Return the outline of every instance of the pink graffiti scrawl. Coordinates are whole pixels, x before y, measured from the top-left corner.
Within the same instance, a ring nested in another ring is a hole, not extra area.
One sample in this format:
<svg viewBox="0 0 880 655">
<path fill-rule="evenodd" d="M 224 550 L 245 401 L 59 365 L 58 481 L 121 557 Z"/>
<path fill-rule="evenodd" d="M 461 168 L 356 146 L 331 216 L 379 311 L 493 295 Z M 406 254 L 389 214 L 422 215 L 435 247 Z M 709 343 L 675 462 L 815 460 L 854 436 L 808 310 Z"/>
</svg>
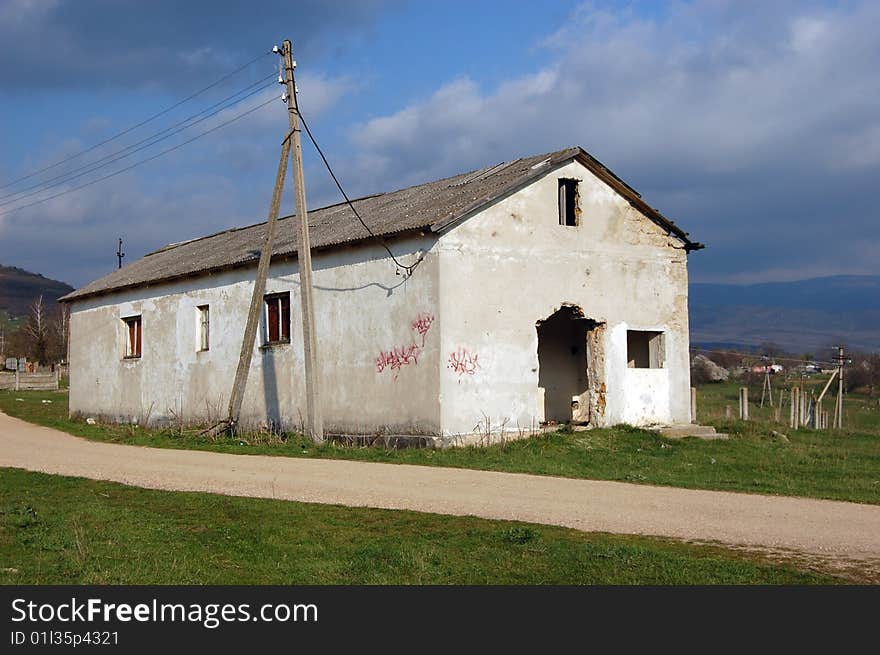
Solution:
<svg viewBox="0 0 880 655">
<path fill-rule="evenodd" d="M 376 372 L 381 374 L 386 368 L 390 368 L 394 373 L 394 379 L 396 380 L 400 370 L 404 366 L 411 364 L 418 364 L 418 358 L 425 345 L 425 339 L 435 319 L 433 314 L 421 313 L 410 323 L 410 329 L 414 331 L 421 336 L 421 347 L 413 340 L 409 345 L 397 347 L 387 351 L 382 350 L 375 361 Z"/>
<path fill-rule="evenodd" d="M 449 354 L 448 367 L 460 376 L 459 378 L 464 375 L 475 375 L 476 371 L 479 367 L 478 358 L 478 354 L 470 352 L 468 349 L 461 348 Z"/>
<path fill-rule="evenodd" d="M 389 351 L 380 351 L 379 355 L 376 359 L 376 369 L 377 373 L 382 373 L 387 367 L 394 371 L 399 371 L 403 365 L 418 364 L 418 357 L 421 351 L 417 344 L 413 343 L 411 345 L 403 347 L 396 347 Z M 395 380 L 398 374 L 395 373 Z"/>
<path fill-rule="evenodd" d="M 411 328 L 416 331 L 421 337 L 421 341 L 422 347 L 424 347 L 426 336 L 431 327 L 431 326 L 435 319 L 434 314 L 421 313 L 411 324 Z"/>
</svg>

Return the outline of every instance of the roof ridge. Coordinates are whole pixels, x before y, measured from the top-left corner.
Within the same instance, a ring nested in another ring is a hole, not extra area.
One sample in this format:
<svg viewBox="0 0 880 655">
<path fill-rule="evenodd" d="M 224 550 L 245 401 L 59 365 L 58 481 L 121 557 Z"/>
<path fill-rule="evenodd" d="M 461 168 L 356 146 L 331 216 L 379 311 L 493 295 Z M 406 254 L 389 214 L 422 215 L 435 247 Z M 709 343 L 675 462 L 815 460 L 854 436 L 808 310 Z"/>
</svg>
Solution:
<svg viewBox="0 0 880 655">
<path fill-rule="evenodd" d="M 498 168 L 493 174 L 521 160 L 553 154 L 554 153 L 545 153 L 545 155 L 536 155 L 514 159 L 489 166 L 486 166 L 468 171 L 388 191 L 365 195 L 351 200 L 352 204 L 360 202 L 364 200 L 397 193 L 428 185 L 437 184 L 461 177 L 475 175 L 491 169 Z M 255 228 L 268 223 L 268 218 L 258 222 L 243 226 L 232 227 L 209 234 L 168 244 L 145 254 L 144 258 L 157 254 L 167 252 L 181 246 L 222 235 Z M 348 204 L 344 199 L 338 202 L 307 210 L 309 214 Z M 296 216 L 295 212 L 278 218 L 278 220 L 285 220 Z"/>
<path fill-rule="evenodd" d="M 682 240 L 688 253 L 701 247 L 671 221 L 645 202 L 637 192 L 581 147 L 574 146 L 545 153 L 523 157 L 394 190 L 358 197 L 351 201 L 363 214 L 370 227 L 358 225 L 345 200 L 310 210 L 309 228 L 312 233 L 312 247 L 324 249 L 339 247 L 369 240 L 371 235 L 386 237 L 432 233 L 439 234 L 459 221 L 468 219 L 476 209 L 500 199 L 574 159 L 578 161 L 648 218 Z M 259 235 L 266 224 L 264 220 L 243 226 L 236 226 L 210 234 L 167 245 L 64 296 L 66 302 L 124 289 L 206 274 L 220 270 L 253 265 L 263 245 Z M 273 249 L 272 258 L 296 257 L 298 239 L 287 233 Z M 207 247 L 212 238 L 216 240 L 215 247 Z M 291 214 L 278 219 L 286 220 L 297 215 Z"/>
</svg>

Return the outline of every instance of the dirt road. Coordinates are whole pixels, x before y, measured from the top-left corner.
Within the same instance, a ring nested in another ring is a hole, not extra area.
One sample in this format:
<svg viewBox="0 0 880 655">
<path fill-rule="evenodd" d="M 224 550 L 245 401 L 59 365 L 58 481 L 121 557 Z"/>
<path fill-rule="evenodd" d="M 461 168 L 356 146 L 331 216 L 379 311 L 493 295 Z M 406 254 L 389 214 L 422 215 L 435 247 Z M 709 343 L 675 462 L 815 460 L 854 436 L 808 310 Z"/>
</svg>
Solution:
<svg viewBox="0 0 880 655">
<path fill-rule="evenodd" d="M 94 442 L 14 419 L 0 412 L 0 466 L 113 481 L 154 489 L 197 491 L 233 495 L 475 516 L 566 526 L 577 530 L 661 536 L 697 542 L 716 542 L 768 551 L 791 551 L 843 566 L 860 561 L 859 567 L 880 571 L 880 506 L 830 501 L 660 487 L 611 482 L 421 466 L 221 454 L 209 452 L 160 449 Z"/>
</svg>

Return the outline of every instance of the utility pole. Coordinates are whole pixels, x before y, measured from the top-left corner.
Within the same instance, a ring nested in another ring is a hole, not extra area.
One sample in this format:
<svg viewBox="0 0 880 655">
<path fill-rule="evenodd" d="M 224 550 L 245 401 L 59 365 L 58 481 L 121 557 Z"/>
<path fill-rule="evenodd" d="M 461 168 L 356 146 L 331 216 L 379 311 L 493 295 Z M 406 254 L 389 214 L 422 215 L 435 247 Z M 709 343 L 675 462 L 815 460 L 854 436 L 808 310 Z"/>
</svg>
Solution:
<svg viewBox="0 0 880 655">
<path fill-rule="evenodd" d="M 310 242 L 302 160 L 301 133 L 294 72 L 295 65 L 292 52 L 292 43 L 286 39 L 281 46 L 285 64 L 289 126 L 292 137 L 292 171 L 295 198 L 296 212 L 300 225 L 300 237 L 297 252 L 297 257 L 300 277 L 306 386 L 307 416 L 307 430 L 312 439 L 319 444 L 324 440 L 320 385 L 321 381 L 316 339 Z"/>
<path fill-rule="evenodd" d="M 282 192 L 290 151 L 290 136 L 283 141 L 267 224 L 265 240 L 261 252 L 239 359 L 231 391 L 227 419 L 210 428 L 205 432 L 213 436 L 227 429 L 234 430 L 238 420 L 258 329 L 260 315 L 276 232 Z"/>
<path fill-rule="evenodd" d="M 267 224 L 265 240 L 261 252 L 239 359 L 231 391 L 227 418 L 202 433 L 214 436 L 226 430 L 235 430 L 238 421 L 254 348 L 277 227 L 282 192 L 289 158 L 293 157 L 293 177 L 297 217 L 300 218 L 300 236 L 298 248 L 303 314 L 303 336 L 305 361 L 308 433 L 316 443 L 323 442 L 323 424 L 319 388 L 320 376 L 318 365 L 315 332 L 310 243 L 302 167 L 301 136 L 299 126 L 299 115 L 296 103 L 296 89 L 293 74 L 294 64 L 290 40 L 285 40 L 281 50 L 276 46 L 272 50 L 284 58 L 286 72 L 285 79 L 278 80 L 287 87 L 283 99 L 287 101 L 290 130 L 283 142 Z"/>
<path fill-rule="evenodd" d="M 835 413 L 836 423 L 835 428 L 843 429 L 843 402 L 845 386 L 844 375 L 844 371 L 846 360 L 843 345 L 838 345 L 838 354 L 836 358 L 838 365 L 839 376 L 838 383 L 838 391 L 836 411 Z"/>
<path fill-rule="evenodd" d="M 116 253 L 118 261 L 118 268 L 121 269 L 122 267 L 122 261 L 125 255 L 125 254 L 122 250 L 122 246 L 123 242 L 122 238 L 118 238 L 118 248 Z"/>
<path fill-rule="evenodd" d="M 765 393 L 769 394 L 769 403 L 770 407 L 774 406 L 772 386 L 770 376 L 771 366 L 765 362 L 764 369 L 764 380 L 762 388 L 762 393 L 760 407 L 763 409 L 765 397 Z"/>
</svg>

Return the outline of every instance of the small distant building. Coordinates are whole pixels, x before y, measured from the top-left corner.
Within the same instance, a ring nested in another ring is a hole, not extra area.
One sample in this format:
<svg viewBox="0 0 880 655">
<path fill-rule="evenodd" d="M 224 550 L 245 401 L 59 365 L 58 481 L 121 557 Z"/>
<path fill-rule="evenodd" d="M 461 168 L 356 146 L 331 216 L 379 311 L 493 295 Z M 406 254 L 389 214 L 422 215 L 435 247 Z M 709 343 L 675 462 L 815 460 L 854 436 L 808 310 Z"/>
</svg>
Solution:
<svg viewBox="0 0 880 655">
<path fill-rule="evenodd" d="M 344 203 L 309 212 L 312 239 L 316 317 L 326 430 L 331 433 L 425 435 L 444 443 L 500 430 L 527 432 L 544 423 L 572 421 L 595 426 L 690 423 L 687 254 L 702 247 L 587 152 L 574 148 L 523 158 L 421 185 L 353 201 L 361 215 L 401 261 L 420 262 L 411 276 L 404 275 Z M 70 412 L 122 420 L 161 422 L 177 417 L 200 423 L 225 415 L 266 226 L 264 222 L 165 247 L 62 298 L 70 307 Z M 295 218 L 280 221 L 241 418 L 244 427 L 268 422 L 286 429 L 297 429 L 306 413 Z"/>
<path fill-rule="evenodd" d="M 784 372 L 784 366 L 777 364 L 770 364 L 768 365 L 762 364 L 758 365 L 751 366 L 751 372 L 763 374 L 764 373 L 776 374 Z"/>
</svg>

